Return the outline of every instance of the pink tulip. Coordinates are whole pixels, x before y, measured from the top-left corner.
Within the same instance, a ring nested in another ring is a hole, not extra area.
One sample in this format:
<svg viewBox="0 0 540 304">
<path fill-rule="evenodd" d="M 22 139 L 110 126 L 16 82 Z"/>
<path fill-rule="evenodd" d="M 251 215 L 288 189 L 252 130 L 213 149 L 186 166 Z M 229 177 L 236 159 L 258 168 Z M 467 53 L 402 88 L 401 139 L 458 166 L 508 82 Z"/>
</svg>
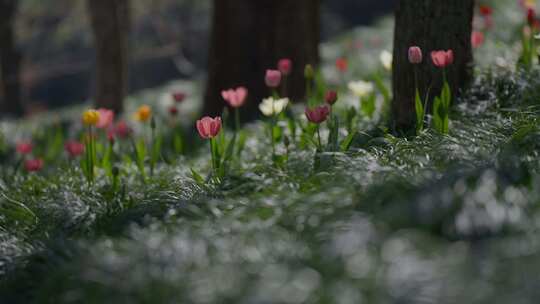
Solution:
<svg viewBox="0 0 540 304">
<path fill-rule="evenodd" d="M 236 108 L 240 107 L 244 104 L 248 94 L 248 90 L 244 87 L 239 87 L 236 89 L 231 89 L 222 91 L 221 94 L 223 98 L 228 104 L 230 106 L 234 108 Z"/>
<path fill-rule="evenodd" d="M 477 48 L 481 46 L 484 43 L 485 37 L 483 33 L 478 31 L 474 31 L 472 34 L 471 39 L 471 41 L 473 48 Z"/>
<path fill-rule="evenodd" d="M 276 70 L 267 70 L 266 72 L 265 79 L 266 85 L 271 88 L 278 88 L 281 82 L 281 78 L 282 76 L 280 71 Z"/>
<path fill-rule="evenodd" d="M 176 92 L 172 94 L 173 98 L 176 101 L 174 102 L 180 103 L 184 101 L 186 97 L 186 94 L 182 92 Z"/>
<path fill-rule="evenodd" d="M 25 167 L 26 171 L 31 172 L 35 172 L 39 171 L 43 168 L 44 162 L 42 159 L 38 158 L 39 159 L 29 159 L 25 161 Z"/>
<path fill-rule="evenodd" d="M 204 117 L 196 122 L 196 127 L 202 139 L 210 139 L 216 137 L 219 133 L 221 129 L 222 125 L 222 122 L 220 117 L 213 118 L 206 116 L 208 117 Z"/>
<path fill-rule="evenodd" d="M 421 48 L 417 46 L 411 46 L 408 51 L 408 58 L 410 63 L 413 64 L 419 64 L 422 62 L 423 58 L 423 56 Z"/>
<path fill-rule="evenodd" d="M 338 94 L 336 91 L 330 90 L 332 91 L 327 91 L 325 95 L 325 101 L 327 104 L 332 105 L 336 103 L 338 99 Z"/>
<path fill-rule="evenodd" d="M 103 129 L 105 129 L 112 125 L 112 124 L 114 120 L 114 112 L 111 110 L 103 108 L 101 108 L 97 110 L 99 113 L 99 119 L 96 125 L 96 128 Z"/>
<path fill-rule="evenodd" d="M 33 146 L 31 142 L 25 142 L 23 141 L 16 144 L 16 152 L 22 155 L 26 155 L 31 153 L 33 149 Z"/>
<path fill-rule="evenodd" d="M 292 69 L 292 62 L 290 59 L 284 58 L 285 59 L 280 59 L 278 62 L 278 69 L 282 74 L 286 76 L 290 74 Z"/>
<path fill-rule="evenodd" d="M 67 152 L 70 157 L 74 158 L 81 155 L 84 151 L 85 147 L 84 144 L 81 143 L 77 141 L 69 141 L 67 142 L 66 142 L 64 147 L 66 152 Z"/>
<path fill-rule="evenodd" d="M 439 51 L 432 51 L 431 54 L 431 58 L 435 66 L 440 68 L 444 68 L 452 64 L 454 60 L 454 55 L 452 50 L 445 51 L 441 50 Z"/>
<path fill-rule="evenodd" d="M 312 109 L 306 108 L 305 113 L 306 116 L 309 121 L 316 124 L 320 124 L 326 120 L 330 112 L 330 108 L 329 107 L 325 105 L 326 106 L 319 106 Z"/>
</svg>

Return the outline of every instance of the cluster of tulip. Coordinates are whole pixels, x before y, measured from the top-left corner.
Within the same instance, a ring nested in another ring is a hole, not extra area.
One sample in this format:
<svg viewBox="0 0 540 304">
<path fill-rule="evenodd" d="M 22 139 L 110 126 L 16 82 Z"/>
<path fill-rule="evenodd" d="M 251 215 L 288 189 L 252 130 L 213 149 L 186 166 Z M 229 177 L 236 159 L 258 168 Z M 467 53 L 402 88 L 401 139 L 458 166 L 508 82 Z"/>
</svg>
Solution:
<svg viewBox="0 0 540 304">
<path fill-rule="evenodd" d="M 304 73 L 306 81 L 306 92 L 308 104 L 304 112 L 308 125 L 304 125 L 293 116 L 292 111 L 287 110 L 291 100 L 287 96 L 287 78 L 292 72 L 293 62 L 289 59 L 280 59 L 277 64 L 277 69 L 268 69 L 264 76 L 265 85 L 272 91 L 271 96 L 263 99 L 258 106 L 261 113 L 267 118 L 267 128 L 273 163 L 277 166 L 282 166 L 288 157 L 289 145 L 296 140 L 299 126 L 302 133 L 300 137 L 314 145 L 319 152 L 325 149 L 321 138 L 320 125 L 328 121 L 329 136 L 327 149 L 331 150 L 337 147 L 339 125 L 336 117 L 332 117 L 332 108 L 339 98 L 336 90 L 327 90 L 321 100 L 316 100 L 311 87 L 316 73 L 310 65 L 305 66 Z M 214 173 L 219 177 L 223 175 L 225 170 L 225 164 L 231 156 L 231 151 L 237 151 L 238 156 L 242 147 L 234 148 L 237 138 L 241 137 L 239 110 L 246 102 L 249 94 L 247 87 L 241 87 L 227 89 L 221 92 L 221 96 L 226 103 L 235 113 L 235 131 L 228 141 L 224 134 L 223 117 L 204 117 L 196 122 L 196 128 L 201 138 L 209 140 L 212 158 Z M 283 129 L 283 124 L 279 124 L 283 120 L 289 128 L 288 135 Z M 286 154 L 279 153 L 278 147 L 282 143 Z M 344 146 L 348 145 L 352 139 L 352 135 L 344 139 L 347 141 Z M 342 65 L 347 65 L 345 60 Z"/>
<path fill-rule="evenodd" d="M 431 59 L 434 66 L 438 68 L 442 69 L 443 83 L 441 94 L 434 99 L 433 105 L 432 120 L 434 129 L 443 134 L 448 134 L 449 130 L 449 112 L 452 99 L 450 87 L 446 75 L 446 68 L 452 64 L 454 60 L 454 55 L 453 50 L 438 50 L 431 52 Z M 421 48 L 417 46 L 411 46 L 408 51 L 408 56 L 409 62 L 415 66 L 414 72 L 415 76 L 415 99 L 416 121 L 417 121 L 416 128 L 417 134 L 421 132 L 424 128 L 426 117 L 426 105 L 428 98 L 426 96 L 424 103 L 422 100 L 419 89 L 416 65 L 421 64 L 423 60 L 423 54 Z"/>
</svg>

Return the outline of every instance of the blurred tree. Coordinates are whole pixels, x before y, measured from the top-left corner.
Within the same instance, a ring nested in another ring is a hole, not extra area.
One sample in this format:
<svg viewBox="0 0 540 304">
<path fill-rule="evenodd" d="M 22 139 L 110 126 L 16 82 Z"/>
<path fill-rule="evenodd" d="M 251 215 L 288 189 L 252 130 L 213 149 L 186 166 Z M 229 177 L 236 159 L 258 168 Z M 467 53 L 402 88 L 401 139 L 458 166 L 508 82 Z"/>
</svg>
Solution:
<svg viewBox="0 0 540 304">
<path fill-rule="evenodd" d="M 318 59 L 320 4 L 320 0 L 214 0 L 212 37 L 209 55 L 209 65 L 208 78 L 203 113 L 209 115 L 219 115 L 225 105 L 220 94 L 221 90 L 242 85 L 249 89 L 248 104 L 241 110 L 246 112 L 243 117 L 255 117 L 257 105 L 263 97 L 268 97 L 270 93 L 265 86 L 264 77 L 266 69 L 275 68 L 279 59 L 284 58 L 290 58 L 293 62 L 293 70 L 287 81 L 289 96 L 296 100 L 303 98 L 305 93 L 303 71 L 306 64 L 318 64 Z"/>
<path fill-rule="evenodd" d="M 128 39 L 130 27 L 129 0 L 88 0 L 92 26 L 94 35 L 96 54 L 96 71 L 95 94 L 95 101 L 96 107 L 104 107 L 120 113 L 123 109 L 123 102 L 127 92 L 128 64 Z"/>
<path fill-rule="evenodd" d="M 429 91 L 430 99 L 439 94 L 442 86 L 441 70 L 434 67 L 430 57 L 430 51 L 453 49 L 455 59 L 454 64 L 447 69 L 447 74 L 454 96 L 469 83 L 471 79 L 473 59 L 471 41 L 474 0 L 447 1 L 435 0 L 399 0 L 396 13 L 394 40 L 393 83 L 393 104 L 394 126 L 399 132 L 408 132 L 414 130 L 416 118 L 414 101 L 415 89 L 414 69 L 417 68 L 420 94 L 424 97 Z M 416 66 L 409 63 L 408 58 L 408 50 L 409 46 L 419 46 L 423 50 L 424 56 L 422 64 Z"/>
<path fill-rule="evenodd" d="M 14 21 L 17 8 L 17 4 L 18 0 L 0 0 L 0 112 L 5 115 L 21 116 L 24 112 L 21 100 L 19 76 L 19 69 L 21 56 L 16 48 L 14 34 Z"/>
</svg>

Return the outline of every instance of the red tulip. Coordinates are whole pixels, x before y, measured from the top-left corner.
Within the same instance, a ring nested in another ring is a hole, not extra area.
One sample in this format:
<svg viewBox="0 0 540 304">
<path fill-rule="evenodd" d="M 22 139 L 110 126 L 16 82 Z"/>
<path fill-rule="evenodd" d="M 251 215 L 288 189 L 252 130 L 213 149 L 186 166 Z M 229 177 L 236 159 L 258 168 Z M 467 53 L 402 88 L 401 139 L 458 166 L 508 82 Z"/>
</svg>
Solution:
<svg viewBox="0 0 540 304">
<path fill-rule="evenodd" d="M 182 92 L 176 92 L 172 94 L 173 98 L 176 101 L 174 102 L 180 103 L 184 101 L 186 97 L 186 94 Z"/>
<path fill-rule="evenodd" d="M 319 106 L 312 109 L 306 108 L 305 113 L 306 116 L 309 121 L 316 124 L 320 124 L 326 120 L 330 112 L 330 108 L 329 107 L 325 105 L 326 106 Z"/>
<path fill-rule="evenodd" d="M 477 48 L 481 46 L 484 43 L 485 37 L 483 33 L 479 31 L 475 31 L 472 33 L 471 40 L 471 41 L 473 48 Z"/>
<path fill-rule="evenodd" d="M 171 116 L 176 116 L 178 114 L 178 110 L 176 106 L 174 104 L 173 106 L 169 107 L 168 111 Z"/>
<path fill-rule="evenodd" d="M 103 129 L 107 128 L 112 125 L 115 116 L 113 111 L 108 109 L 102 108 L 101 108 L 97 110 L 99 113 L 99 119 L 96 125 L 96 128 Z"/>
<path fill-rule="evenodd" d="M 16 152 L 22 155 L 26 155 L 31 153 L 33 149 L 33 146 L 31 142 L 20 142 L 16 144 Z"/>
<path fill-rule="evenodd" d="M 533 26 L 536 20 L 536 13 L 534 9 L 535 8 L 528 8 L 527 11 L 527 20 L 529 25 L 532 26 Z"/>
<path fill-rule="evenodd" d="M 344 72 L 347 71 L 348 67 L 348 63 L 346 59 L 344 58 L 338 58 L 336 61 L 336 67 L 340 72 Z"/>
<path fill-rule="evenodd" d="M 408 51 L 408 58 L 410 63 L 413 64 L 419 64 L 422 62 L 423 58 L 423 56 L 421 48 L 417 46 L 411 46 Z"/>
<path fill-rule="evenodd" d="M 231 89 L 222 91 L 221 94 L 223 98 L 231 107 L 236 108 L 240 107 L 244 104 L 248 94 L 248 90 L 244 87 L 239 87 L 236 89 Z"/>
<path fill-rule="evenodd" d="M 486 16 L 491 16 L 493 11 L 492 7 L 491 7 L 487 5 L 480 5 L 479 8 L 480 14 L 485 17 Z"/>
<path fill-rule="evenodd" d="M 440 68 L 444 68 L 452 64 L 454 60 L 454 55 L 452 50 L 445 51 L 441 50 L 439 51 L 432 51 L 431 54 L 431 58 L 435 66 Z"/>
<path fill-rule="evenodd" d="M 336 103 L 338 99 L 338 94 L 336 91 L 330 90 L 332 91 L 327 91 L 325 95 L 325 101 L 327 104 L 332 105 Z"/>
<path fill-rule="evenodd" d="M 290 59 L 284 58 L 285 59 L 280 59 L 278 62 L 278 69 L 282 74 L 286 76 L 290 74 L 292 69 L 292 62 Z"/>
<path fill-rule="evenodd" d="M 278 88 L 281 82 L 281 78 L 282 76 L 280 71 L 276 70 L 267 70 L 266 72 L 265 79 L 266 85 L 271 88 Z"/>
<path fill-rule="evenodd" d="M 222 122 L 220 117 L 213 118 L 206 116 L 208 117 L 204 117 L 196 122 L 196 127 L 202 139 L 210 139 L 216 137 L 219 133 L 221 129 L 222 125 Z"/>
<path fill-rule="evenodd" d="M 66 152 L 67 152 L 70 157 L 74 158 L 81 155 L 84 151 L 85 147 L 84 144 L 81 143 L 77 141 L 69 141 L 67 142 L 66 142 L 64 147 Z"/>
<path fill-rule="evenodd" d="M 128 126 L 126 122 L 122 121 L 119 121 L 116 125 L 113 133 L 117 136 L 121 138 L 127 138 L 131 135 L 132 131 L 132 129 Z"/>
<path fill-rule="evenodd" d="M 38 158 L 39 159 L 29 159 L 25 161 L 25 169 L 29 172 L 35 172 L 39 171 L 43 168 L 44 162 L 42 159 Z"/>
</svg>

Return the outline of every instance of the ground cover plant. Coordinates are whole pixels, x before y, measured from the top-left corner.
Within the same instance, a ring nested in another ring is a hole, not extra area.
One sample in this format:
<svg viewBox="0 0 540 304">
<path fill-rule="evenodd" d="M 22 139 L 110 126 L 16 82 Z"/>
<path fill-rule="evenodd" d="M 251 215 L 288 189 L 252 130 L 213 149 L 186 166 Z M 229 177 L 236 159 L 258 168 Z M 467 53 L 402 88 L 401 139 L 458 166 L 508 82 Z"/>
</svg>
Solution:
<svg viewBox="0 0 540 304">
<path fill-rule="evenodd" d="M 249 93 L 243 86 L 223 91 L 222 96 L 234 110 L 217 117 L 196 117 L 192 102 L 198 90 L 190 84 L 176 84 L 133 97 L 132 107 L 119 120 L 107 109 L 77 108 L 32 121 L 2 123 L 0 196 L 0 303 L 533 303 L 538 296 L 540 192 L 539 127 L 540 68 L 530 51 L 535 41 L 521 31 L 524 23 L 535 24 L 513 1 L 497 1 L 491 7 L 478 7 L 478 19 L 485 22 L 488 15 L 502 30 L 476 31 L 477 63 L 474 84 L 458 98 L 439 91 L 446 110 L 430 113 L 419 95 L 417 135 L 403 138 L 388 128 L 389 74 L 388 44 L 382 33 L 390 31 L 390 21 L 385 20 L 375 29 L 360 29 L 322 46 L 325 61 L 319 71 L 308 65 L 304 70 L 308 95 L 306 104 L 292 104 L 284 85 L 292 61 L 280 61 L 259 79 L 275 91 L 259 106 L 263 119 L 240 127 L 238 110 Z M 423 54 L 422 59 L 440 65 L 438 54 Z M 420 60 L 417 48 L 412 48 L 411 65 Z"/>
</svg>

